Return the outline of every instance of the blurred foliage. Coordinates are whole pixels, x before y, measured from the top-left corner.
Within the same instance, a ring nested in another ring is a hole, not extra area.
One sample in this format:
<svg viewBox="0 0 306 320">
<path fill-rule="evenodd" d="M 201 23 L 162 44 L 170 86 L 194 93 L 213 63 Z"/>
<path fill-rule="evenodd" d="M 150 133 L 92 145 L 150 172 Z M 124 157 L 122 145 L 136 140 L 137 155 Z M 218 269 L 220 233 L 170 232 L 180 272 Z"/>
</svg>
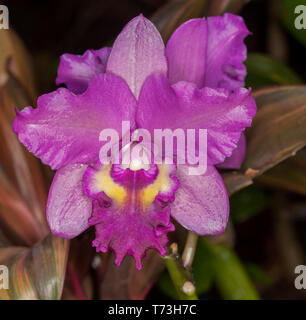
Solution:
<svg viewBox="0 0 306 320">
<path fill-rule="evenodd" d="M 151 20 L 156 26 L 159 30 L 165 42 L 169 39 L 174 30 L 180 25 L 186 21 L 190 19 L 197 18 L 205 16 L 214 16 L 221 15 L 226 12 L 234 13 L 238 13 L 245 3 L 245 0 L 170 0 L 163 6 L 158 10 L 157 10 L 151 18 Z"/>
<path fill-rule="evenodd" d="M 10 70 L 13 74 L 21 83 L 26 89 L 28 93 L 33 100 L 37 97 L 37 95 L 33 73 L 32 61 L 29 54 L 24 46 L 24 44 L 13 30 L 9 29 L 10 30 L 1 30 L 0 35 L 1 50 L 0 51 L 0 72 L 2 79 L 8 76 L 8 72 Z M 8 70 L 8 59 L 10 59 L 10 65 Z"/>
<path fill-rule="evenodd" d="M 129 256 L 125 258 L 120 267 L 117 267 L 114 263 L 114 259 L 113 255 L 107 257 L 103 256 L 102 258 L 106 264 L 101 266 L 103 269 L 103 283 L 101 286 L 100 297 L 103 299 L 144 299 L 164 268 L 164 263 L 157 251 L 149 250 L 146 257 L 143 261 L 143 267 L 140 271 L 136 269 L 134 260 Z"/>
<path fill-rule="evenodd" d="M 252 184 L 252 180 L 286 159 L 292 156 L 306 145 L 306 118 L 305 116 L 306 86 L 302 85 L 294 85 L 290 86 L 284 85 L 257 89 L 253 93 L 257 106 L 257 113 L 252 123 L 252 127 L 246 131 L 247 143 L 246 155 L 244 161 L 240 170 L 236 171 L 223 172 L 222 174 L 225 184 L 230 195 Z"/>
<path fill-rule="evenodd" d="M 267 193 L 263 189 L 256 186 L 250 186 L 244 189 L 243 189 L 232 196 L 230 198 L 231 217 L 234 222 L 238 223 L 243 222 L 255 215 L 261 212 L 266 209 L 269 204 L 269 197 Z"/>
<path fill-rule="evenodd" d="M 69 245 L 69 240 L 60 238 L 51 234 L 42 241 L 38 243 L 30 249 L 29 248 L 11 247 L 0 248 L 0 264 L 6 265 L 9 269 L 9 283 L 10 285 L 8 290 L 0 290 L 0 299 L 27 300 L 55 300 L 61 298 L 64 281 Z"/>
<path fill-rule="evenodd" d="M 284 86 L 286 85 L 259 89 L 253 94 L 257 105 L 258 111 L 252 123 L 252 127 L 247 131 L 247 150 L 245 159 L 242 166 L 242 170 L 250 177 L 256 177 L 285 159 L 292 156 L 306 145 L 306 118 L 305 116 L 306 86 Z"/>
<path fill-rule="evenodd" d="M 213 262 L 214 260 L 215 275 L 216 285 L 223 299 L 236 300 L 258 300 L 259 297 L 247 273 L 236 254 L 232 249 L 222 244 L 213 244 L 215 245 L 208 244 L 209 248 L 213 252 L 214 256 Z"/>
<path fill-rule="evenodd" d="M 12 125 L 15 115 L 14 106 L 26 106 L 31 104 L 29 96 L 24 88 L 8 69 L 5 82 L 0 87 L 0 135 L 1 133 L 0 148 L 1 153 L 0 164 L 3 170 L 0 174 L 0 199 L 0 214 L 1 220 L 0 225 L 7 237 L 19 244 L 33 244 L 38 241 L 49 233 L 46 221 L 45 212 L 47 193 L 43 176 L 41 170 L 40 161 L 27 151 L 19 142 L 16 135 L 12 132 Z"/>
<path fill-rule="evenodd" d="M 257 53 L 252 53 L 254 54 L 249 54 L 245 64 L 247 68 L 246 87 L 250 87 L 254 88 L 262 86 L 277 84 L 297 84 L 301 83 L 301 81 L 296 73 L 284 64 L 270 57 L 270 56 Z"/>
<path fill-rule="evenodd" d="M 251 280 L 257 283 L 259 283 L 267 286 L 272 284 L 274 282 L 273 281 L 269 275 L 265 272 L 265 270 L 258 265 L 254 263 L 249 262 L 245 262 L 244 265 L 244 267 L 248 274 Z"/>
<path fill-rule="evenodd" d="M 259 177 L 258 181 L 267 185 L 271 187 L 276 187 L 281 188 L 306 196 L 306 149 L 304 148 L 297 153 L 295 157 L 290 158 L 271 169 L 264 174 Z"/>
</svg>

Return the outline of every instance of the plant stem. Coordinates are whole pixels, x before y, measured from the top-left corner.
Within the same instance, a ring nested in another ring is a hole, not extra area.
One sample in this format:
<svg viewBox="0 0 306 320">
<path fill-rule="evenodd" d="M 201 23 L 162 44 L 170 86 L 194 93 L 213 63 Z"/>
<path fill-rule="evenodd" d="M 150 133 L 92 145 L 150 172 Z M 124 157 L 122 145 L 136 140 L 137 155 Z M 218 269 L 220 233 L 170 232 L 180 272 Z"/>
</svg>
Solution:
<svg viewBox="0 0 306 320">
<path fill-rule="evenodd" d="M 195 286 L 192 282 L 192 276 L 190 271 L 183 267 L 180 259 L 177 253 L 177 244 L 173 243 L 170 247 L 169 254 L 164 258 L 166 266 L 168 270 L 170 276 L 177 291 L 179 299 L 184 300 L 198 300 L 195 290 Z"/>
<path fill-rule="evenodd" d="M 182 257 L 183 266 L 188 269 L 190 269 L 192 265 L 196 250 L 198 239 L 198 235 L 190 231 L 188 233 L 186 242 Z"/>
</svg>

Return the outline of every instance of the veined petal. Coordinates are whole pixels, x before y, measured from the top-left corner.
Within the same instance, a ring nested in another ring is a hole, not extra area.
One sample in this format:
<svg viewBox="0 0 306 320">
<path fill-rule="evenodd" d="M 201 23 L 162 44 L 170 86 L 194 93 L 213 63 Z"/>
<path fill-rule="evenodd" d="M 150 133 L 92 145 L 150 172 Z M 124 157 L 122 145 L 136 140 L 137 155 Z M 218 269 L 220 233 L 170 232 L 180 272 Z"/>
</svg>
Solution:
<svg viewBox="0 0 306 320">
<path fill-rule="evenodd" d="M 169 40 L 166 46 L 166 54 L 168 62 L 168 75 L 170 83 L 173 84 L 183 80 L 195 83 L 200 88 L 204 86 L 206 62 L 207 38 L 208 38 L 207 31 L 207 22 L 205 18 L 201 19 L 193 19 L 186 22 L 176 29 Z"/>
<path fill-rule="evenodd" d="M 242 133 L 236 149 L 234 149 L 232 155 L 228 158 L 226 158 L 224 162 L 219 164 L 218 165 L 217 167 L 221 169 L 238 169 L 240 168 L 245 156 L 246 150 L 246 139 L 244 133 Z"/>
<path fill-rule="evenodd" d="M 185 130 L 190 129 L 207 129 L 207 153 L 209 164 L 215 164 L 223 162 L 225 158 L 230 156 L 237 145 L 242 131 L 247 127 L 251 125 L 252 119 L 255 115 L 256 111 L 256 105 L 248 90 L 241 88 L 231 92 L 225 89 L 216 89 L 208 88 L 198 89 L 194 84 L 186 82 L 180 82 L 170 87 L 167 79 L 161 75 L 152 75 L 147 80 L 143 87 L 139 98 L 136 119 L 138 126 L 147 129 L 153 134 L 156 128 L 164 129 L 166 128 L 174 130 L 180 128 Z"/>
<path fill-rule="evenodd" d="M 199 88 L 206 87 L 233 89 L 244 86 L 244 79 L 246 75 L 246 69 L 243 63 L 246 58 L 246 47 L 243 41 L 246 36 L 250 34 L 241 17 L 230 14 L 226 14 L 223 16 L 194 19 L 188 21 L 180 26 L 173 34 L 169 40 L 166 47 L 166 54 L 168 61 L 168 73 L 171 84 L 181 81 L 187 81 L 194 82 Z"/>
<path fill-rule="evenodd" d="M 142 85 L 148 76 L 154 73 L 158 73 L 167 74 L 167 63 L 164 50 L 164 43 L 158 31 L 152 23 L 142 15 L 139 15 L 128 23 L 118 36 L 114 43 L 112 50 L 107 63 L 107 72 L 115 74 L 125 79 L 137 99 Z"/>
<path fill-rule="evenodd" d="M 168 205 L 169 202 L 174 200 L 174 193 L 178 187 L 178 181 L 174 175 L 175 167 L 168 165 L 151 165 L 149 170 L 140 169 L 135 171 L 128 169 L 124 169 L 119 165 L 102 165 L 96 162 L 96 165 L 89 167 L 84 176 L 84 191 L 90 196 L 94 198 L 93 215 L 89 221 L 90 225 L 94 225 L 96 230 L 96 238 L 93 242 L 93 246 L 99 251 L 105 252 L 109 249 L 113 250 L 116 256 L 115 264 L 120 265 L 124 257 L 128 254 L 132 256 L 135 260 L 137 269 L 141 269 L 141 261 L 144 257 L 147 249 L 152 248 L 158 250 L 162 255 L 166 254 L 165 246 L 168 240 L 167 233 L 174 230 L 174 227 L 170 220 L 170 211 Z"/>
<path fill-rule="evenodd" d="M 38 107 L 35 109 L 28 107 L 17 113 L 13 126 L 13 130 L 18 134 L 18 138 L 27 148 L 31 152 L 41 159 L 43 163 L 50 165 L 52 169 L 57 169 L 65 165 L 72 163 L 87 163 L 98 158 L 99 150 L 101 147 L 101 142 L 99 142 L 99 135 L 102 129 L 116 129 L 120 135 L 121 129 L 122 121 L 130 121 L 132 129 L 135 122 L 135 118 L 136 100 L 124 80 L 114 75 L 108 74 L 99 74 L 90 82 L 88 90 L 84 94 L 76 95 L 72 94 L 69 90 L 61 88 L 49 94 L 42 95 L 38 100 Z"/>
<path fill-rule="evenodd" d="M 66 238 L 72 238 L 77 236 L 89 227 L 88 220 L 90 218 L 92 211 L 92 199 L 86 196 L 83 191 L 82 182 L 82 178 L 87 168 L 87 165 L 77 164 L 68 165 L 58 170 L 55 175 L 49 193 L 47 207 L 47 218 L 51 231 L 58 236 Z"/>
<path fill-rule="evenodd" d="M 170 204 L 171 214 L 179 223 L 187 229 L 201 235 L 209 235 L 218 234 L 224 232 L 226 226 L 228 221 L 229 213 L 229 201 L 227 192 L 221 176 L 213 166 L 208 166 L 206 173 L 200 176 L 188 175 L 188 166 L 184 165 L 180 165 L 177 169 L 177 176 L 180 182 L 180 187 L 175 195 L 175 201 Z"/>
<path fill-rule="evenodd" d="M 63 54 L 60 59 L 60 63 L 58 69 L 58 74 L 56 80 L 56 85 L 62 84 L 66 84 L 67 88 L 71 91 L 77 94 L 84 92 L 88 87 L 89 81 L 96 75 L 100 73 L 105 73 L 106 69 L 106 65 L 111 49 L 110 47 L 105 47 L 99 50 L 87 50 L 83 55 Z"/>
</svg>

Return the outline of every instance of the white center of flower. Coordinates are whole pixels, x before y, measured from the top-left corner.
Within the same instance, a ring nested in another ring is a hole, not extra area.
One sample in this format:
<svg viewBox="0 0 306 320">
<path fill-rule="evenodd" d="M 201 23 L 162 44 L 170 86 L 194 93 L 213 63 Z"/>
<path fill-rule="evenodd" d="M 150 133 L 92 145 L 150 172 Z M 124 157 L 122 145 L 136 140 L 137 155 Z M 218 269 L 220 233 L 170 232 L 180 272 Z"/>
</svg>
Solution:
<svg viewBox="0 0 306 320">
<path fill-rule="evenodd" d="M 150 167 L 150 163 L 149 150 L 139 143 L 140 144 L 135 144 L 127 146 L 123 148 L 122 165 L 120 166 L 124 169 L 128 168 L 133 171 L 137 171 L 143 169 L 148 171 Z"/>
</svg>

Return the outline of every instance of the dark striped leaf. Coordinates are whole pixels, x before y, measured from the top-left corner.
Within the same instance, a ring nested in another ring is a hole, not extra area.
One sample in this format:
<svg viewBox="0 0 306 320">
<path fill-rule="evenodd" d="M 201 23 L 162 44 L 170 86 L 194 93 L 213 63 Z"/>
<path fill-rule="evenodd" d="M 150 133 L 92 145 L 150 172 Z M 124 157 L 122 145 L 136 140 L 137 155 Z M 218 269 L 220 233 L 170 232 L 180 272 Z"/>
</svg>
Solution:
<svg viewBox="0 0 306 320">
<path fill-rule="evenodd" d="M 227 172 L 222 172 L 222 176 L 229 195 L 231 196 L 231 195 L 240 190 L 252 184 L 252 179 L 251 179 L 242 173 L 235 171 L 231 171 Z"/>
<path fill-rule="evenodd" d="M 7 266 L 9 271 L 9 290 L 0 289 L 0 299 L 25 300 L 49 300 L 60 299 L 62 292 L 69 247 L 69 241 L 50 234 L 43 240 L 31 248 L 13 247 L 8 247 L 0 248 L 0 264 Z"/>
<path fill-rule="evenodd" d="M 32 245 L 44 237 L 44 231 L 39 225 L 27 203 L 23 200 L 9 181 L 2 171 L 0 171 L 0 228 L 4 234 L 12 243 L 20 245 Z"/>
<path fill-rule="evenodd" d="M 13 74 L 27 91 L 32 99 L 36 99 L 37 95 L 34 78 L 33 70 L 30 56 L 21 40 L 15 32 L 11 28 L 8 30 L 3 30 L 0 34 L 0 76 L 2 80 L 8 77 L 8 72 L 7 63 L 10 58 L 10 69 L 13 73 Z"/>
<path fill-rule="evenodd" d="M 38 159 L 27 151 L 18 140 L 16 135 L 12 130 L 12 125 L 15 115 L 14 106 L 25 106 L 30 104 L 29 99 L 24 89 L 18 81 L 9 71 L 6 80 L 0 87 L 0 165 L 5 172 L 14 194 L 14 199 L 18 198 L 17 203 L 24 203 L 22 207 L 26 206 L 32 215 L 32 219 L 36 225 L 33 229 L 39 230 L 41 237 L 35 240 L 37 241 L 45 237 L 49 233 L 46 221 L 45 210 L 47 194 L 41 170 L 41 166 Z M 30 219 L 26 213 L 24 217 L 20 214 L 18 219 L 19 223 L 11 221 L 17 225 L 6 225 L 6 230 L 10 233 L 9 229 L 20 228 L 29 224 L 25 219 Z M 5 203 L 0 202 L 0 218 L 9 214 L 9 211 L 3 208 L 7 208 L 7 201 L 11 200 L 5 196 L 0 194 L 0 198 L 4 199 Z M 1 191 L 7 194 L 7 183 L 0 185 Z M 25 227 L 24 232 L 32 232 Z M 22 209 L 20 207 L 14 206 L 18 209 Z M 28 243 L 27 239 L 22 239 Z M 30 234 L 24 236 L 33 236 Z M 8 221 L 5 217 L 4 220 Z"/>
<path fill-rule="evenodd" d="M 263 183 L 269 186 L 281 188 L 306 196 L 306 149 L 304 148 L 297 153 L 296 156 L 290 158 L 271 169 L 266 172 L 258 178 L 259 182 Z"/>
<path fill-rule="evenodd" d="M 246 175 L 250 177 L 254 177 L 273 167 L 282 161 L 291 156 L 295 155 L 295 153 L 306 145 L 306 86 L 303 85 L 299 86 L 291 85 L 293 86 L 279 86 L 266 88 L 255 91 L 253 95 L 257 103 L 258 111 L 251 128 L 248 132 L 247 137 L 247 150 L 246 157 L 243 164 L 243 169 Z"/>
<path fill-rule="evenodd" d="M 228 191 L 230 195 L 238 191 L 252 183 L 252 179 L 262 174 L 288 158 L 295 155 L 297 151 L 303 148 L 306 144 L 306 85 L 284 85 L 282 86 L 274 86 L 258 89 L 254 91 L 253 95 L 256 101 L 258 109 L 257 114 L 253 120 L 252 127 L 247 130 L 247 150 L 245 158 L 240 171 L 231 171 L 222 173 Z"/>
</svg>

